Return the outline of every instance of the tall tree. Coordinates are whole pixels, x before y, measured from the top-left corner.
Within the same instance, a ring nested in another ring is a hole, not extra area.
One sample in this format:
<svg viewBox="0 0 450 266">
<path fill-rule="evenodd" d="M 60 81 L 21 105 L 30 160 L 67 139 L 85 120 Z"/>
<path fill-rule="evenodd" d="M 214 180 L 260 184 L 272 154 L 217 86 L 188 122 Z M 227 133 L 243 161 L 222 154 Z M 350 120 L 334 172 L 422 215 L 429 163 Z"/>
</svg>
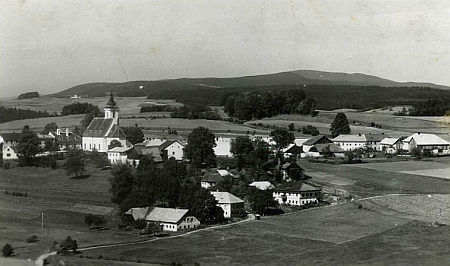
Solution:
<svg viewBox="0 0 450 266">
<path fill-rule="evenodd" d="M 275 143 L 275 147 L 280 150 L 281 149 L 285 148 L 290 144 L 294 142 L 295 138 L 294 134 L 286 129 L 284 128 L 278 128 L 270 133 L 270 135 Z"/>
<path fill-rule="evenodd" d="M 144 135 L 141 128 L 137 126 L 137 124 L 133 127 L 122 127 L 122 129 L 125 135 L 127 140 L 131 142 L 133 145 L 144 141 Z"/>
<path fill-rule="evenodd" d="M 25 125 L 21 133 L 17 147 L 19 155 L 19 164 L 22 166 L 31 166 L 37 153 L 40 152 L 40 142 L 35 132 L 32 131 L 28 125 Z"/>
<path fill-rule="evenodd" d="M 207 128 L 199 126 L 201 127 L 194 128 L 188 136 L 188 143 L 185 148 L 184 151 L 186 158 L 191 161 L 192 164 L 197 167 L 200 168 L 205 165 L 208 166 L 216 166 L 216 157 L 213 149 L 216 145 L 215 139 L 215 135 Z"/>
<path fill-rule="evenodd" d="M 235 138 L 237 139 L 232 140 L 230 152 L 238 159 L 237 166 L 240 171 L 245 164 L 245 160 L 248 155 L 249 154 L 255 149 L 251 140 L 248 136 L 239 136 Z"/>
<path fill-rule="evenodd" d="M 351 132 L 350 126 L 346 116 L 344 113 L 340 112 L 335 117 L 330 127 L 330 131 L 333 137 L 333 138 L 338 136 L 341 134 L 350 134 Z"/>
<path fill-rule="evenodd" d="M 55 122 L 51 122 L 51 123 L 46 124 L 43 131 L 43 134 L 48 134 L 50 132 L 55 132 L 58 128 L 57 124 Z"/>
<path fill-rule="evenodd" d="M 66 171 L 67 176 L 68 175 L 75 174 L 76 179 L 77 177 L 82 176 L 85 170 L 85 155 L 84 151 L 80 150 L 70 150 L 68 153 L 66 162 L 64 166 Z"/>
<path fill-rule="evenodd" d="M 135 183 L 135 180 L 132 169 L 131 167 L 123 164 L 113 167 L 112 173 L 112 177 L 109 181 L 111 186 L 110 190 L 112 194 L 111 201 L 119 205 L 120 211 L 124 213 L 128 210 L 126 204 L 126 200 L 133 192 L 133 187 Z"/>
<path fill-rule="evenodd" d="M 203 224 L 214 224 L 220 222 L 224 220 L 223 211 L 221 208 L 216 206 L 217 202 L 214 196 L 206 189 L 201 188 L 195 193 L 191 208 L 190 209 L 193 215 Z"/>
</svg>

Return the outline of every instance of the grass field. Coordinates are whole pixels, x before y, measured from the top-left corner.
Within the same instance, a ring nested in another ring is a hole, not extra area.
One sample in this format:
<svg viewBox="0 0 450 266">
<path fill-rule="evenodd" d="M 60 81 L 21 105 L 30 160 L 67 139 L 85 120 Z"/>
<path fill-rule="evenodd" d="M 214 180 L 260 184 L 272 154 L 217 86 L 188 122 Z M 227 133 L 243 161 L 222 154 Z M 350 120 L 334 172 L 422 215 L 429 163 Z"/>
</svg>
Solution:
<svg viewBox="0 0 450 266">
<path fill-rule="evenodd" d="M 445 157 L 436 162 L 424 161 L 391 162 L 375 163 L 370 163 L 346 165 L 334 165 L 319 163 L 314 163 L 304 160 L 300 160 L 299 163 L 305 170 L 305 174 L 309 175 L 313 177 L 312 181 L 327 186 L 340 188 L 362 197 L 365 197 L 395 193 L 403 193 L 426 194 L 424 193 L 450 194 L 450 188 L 448 180 L 426 177 L 415 174 L 407 174 L 400 171 L 410 168 L 413 169 L 426 169 L 430 167 L 435 167 L 442 168 L 449 165 L 450 157 Z"/>
<path fill-rule="evenodd" d="M 189 235 L 174 239 L 166 239 L 150 243 L 85 251 L 84 256 L 101 256 L 112 259 L 123 259 L 127 261 L 140 261 L 165 264 L 175 262 L 191 265 L 195 262 L 205 265 L 360 265 L 390 265 L 410 261 L 417 261 L 421 265 L 442 265 L 450 261 L 450 256 L 447 251 L 450 229 L 446 226 L 433 227 L 427 222 L 421 222 L 397 216 L 395 211 L 385 215 L 379 211 L 365 208 L 359 211 L 356 203 L 351 203 L 295 213 L 282 216 L 265 218 L 261 220 Z"/>
</svg>

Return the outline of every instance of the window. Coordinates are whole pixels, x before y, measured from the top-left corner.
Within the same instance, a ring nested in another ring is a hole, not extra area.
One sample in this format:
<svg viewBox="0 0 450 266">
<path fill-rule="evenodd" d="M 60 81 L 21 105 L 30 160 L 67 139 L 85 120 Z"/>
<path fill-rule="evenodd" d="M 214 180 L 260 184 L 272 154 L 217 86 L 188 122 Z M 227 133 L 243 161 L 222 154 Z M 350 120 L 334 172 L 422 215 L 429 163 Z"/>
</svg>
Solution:
<svg viewBox="0 0 450 266">
<path fill-rule="evenodd" d="M 12 155 L 9 153 L 7 153 L 6 156 L 9 157 Z"/>
</svg>

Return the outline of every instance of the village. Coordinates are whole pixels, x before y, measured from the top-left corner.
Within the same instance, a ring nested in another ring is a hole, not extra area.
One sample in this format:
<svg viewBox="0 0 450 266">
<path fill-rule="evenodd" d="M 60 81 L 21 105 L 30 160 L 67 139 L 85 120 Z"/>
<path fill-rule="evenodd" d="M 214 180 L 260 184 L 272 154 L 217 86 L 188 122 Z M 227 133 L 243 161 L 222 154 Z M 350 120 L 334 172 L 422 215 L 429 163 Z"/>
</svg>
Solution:
<svg viewBox="0 0 450 266">
<path fill-rule="evenodd" d="M 104 109 L 104 117 L 94 117 L 82 134 L 75 134 L 71 128 L 56 128 L 47 132 L 33 133 L 40 151 L 33 156 L 45 162 L 47 157 L 65 161 L 75 160 L 75 170 L 70 171 L 82 182 L 86 157 L 102 168 L 112 172 L 112 180 L 117 179 L 117 186 L 108 178 L 116 207 L 110 204 L 92 206 L 84 210 L 84 223 L 107 229 L 112 219 L 119 223 L 118 230 L 132 229 L 142 235 L 157 236 L 194 231 L 210 226 L 259 219 L 270 216 L 350 202 L 364 198 L 365 194 L 357 190 L 347 189 L 320 172 L 304 170 L 305 164 L 310 169 L 318 165 L 323 170 L 326 165 L 365 165 L 368 161 L 380 166 L 384 162 L 406 162 L 418 159 L 449 155 L 449 142 L 434 134 L 418 132 L 410 135 L 395 138 L 383 133 L 351 134 L 340 134 L 334 137 L 320 134 L 309 138 L 297 137 L 286 128 L 275 129 L 270 135 L 247 134 L 230 136 L 215 136 L 207 128 L 200 129 L 210 134 L 210 150 L 192 151 L 190 157 L 186 155 L 190 135 L 186 138 L 175 135 L 173 139 L 142 135 L 140 141 L 132 144 L 120 126 L 120 109 L 111 93 Z M 191 193 L 182 186 L 174 192 L 164 184 L 171 181 L 160 178 L 152 185 L 164 190 L 160 196 L 153 187 L 145 193 L 156 193 L 152 200 L 138 200 L 139 190 L 121 191 L 121 187 L 131 186 L 113 172 L 136 171 L 136 177 L 149 175 L 149 171 L 163 176 L 171 163 L 174 167 L 188 166 L 193 175 L 181 182 L 192 182 L 194 197 L 185 199 L 193 202 L 197 196 L 201 202 L 188 208 L 178 200 L 172 200 L 170 193 Z M 2 153 L 4 174 L 16 167 L 21 155 L 18 148 L 25 132 L 19 133 L 1 133 Z M 8 199 L 15 195 L 26 197 L 27 193 L 4 190 Z M 210 151 L 216 163 L 209 163 L 205 155 Z M 75 252 L 77 248 L 61 246 L 62 250 Z M 435 176 L 443 180 L 448 179 L 445 173 Z M 196 148 L 202 149 L 201 144 L 208 141 L 202 138 Z M 116 199 L 120 193 L 129 193 L 122 199 Z M 81 152 L 92 155 L 80 156 Z M 207 191 L 209 196 L 199 192 Z M 154 205 L 144 205 L 151 201 Z M 191 155 L 200 155 L 199 159 Z M 42 212 L 42 224 L 45 217 Z M 52 167 L 51 159 L 48 167 Z M 98 213 L 99 208 L 105 209 Z"/>
</svg>

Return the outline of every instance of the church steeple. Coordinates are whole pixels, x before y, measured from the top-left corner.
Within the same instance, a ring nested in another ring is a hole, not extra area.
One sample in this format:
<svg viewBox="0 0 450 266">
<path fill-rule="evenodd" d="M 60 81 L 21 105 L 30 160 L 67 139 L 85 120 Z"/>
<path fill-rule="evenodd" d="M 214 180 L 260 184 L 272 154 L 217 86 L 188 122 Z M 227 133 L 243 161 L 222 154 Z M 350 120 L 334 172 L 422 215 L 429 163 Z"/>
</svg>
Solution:
<svg viewBox="0 0 450 266">
<path fill-rule="evenodd" d="M 111 90 L 110 97 L 110 98 L 106 105 L 104 109 L 105 117 L 106 118 L 112 118 L 114 119 L 116 124 L 118 123 L 119 109 L 114 99 L 114 97 L 112 92 Z"/>
</svg>

